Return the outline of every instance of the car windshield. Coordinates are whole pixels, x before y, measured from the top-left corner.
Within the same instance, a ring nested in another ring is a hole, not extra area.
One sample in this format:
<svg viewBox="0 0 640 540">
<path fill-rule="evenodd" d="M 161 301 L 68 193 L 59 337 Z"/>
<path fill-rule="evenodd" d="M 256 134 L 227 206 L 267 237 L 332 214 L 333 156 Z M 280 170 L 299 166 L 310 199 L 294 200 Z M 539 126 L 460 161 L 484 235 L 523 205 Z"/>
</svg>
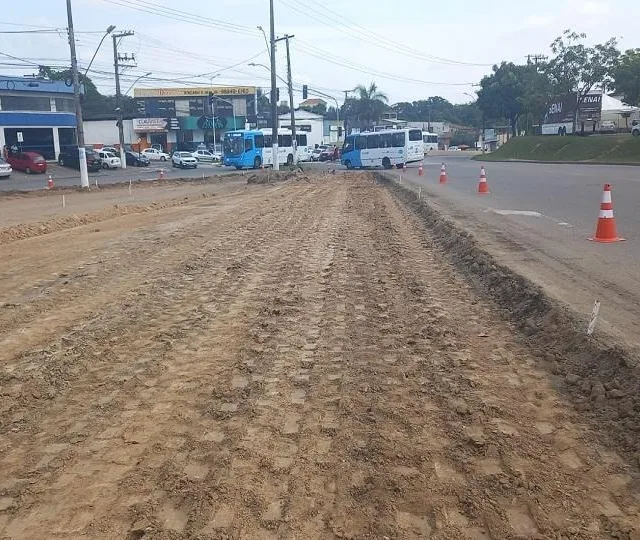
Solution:
<svg viewBox="0 0 640 540">
<path fill-rule="evenodd" d="M 45 162 L 45 159 L 41 156 L 35 156 L 33 159 L 34 162 L 37 163 Z"/>
<path fill-rule="evenodd" d="M 107 152 L 105 152 L 105 156 L 108 158 L 114 158 L 116 157 L 113 153 Z"/>
<path fill-rule="evenodd" d="M 192 155 L 188 152 L 180 152 L 178 153 L 180 157 L 192 157 Z"/>
<path fill-rule="evenodd" d="M 234 136 L 226 136 L 224 140 L 224 154 L 231 156 L 237 156 L 242 154 L 244 150 L 244 140 L 241 134 Z"/>
</svg>

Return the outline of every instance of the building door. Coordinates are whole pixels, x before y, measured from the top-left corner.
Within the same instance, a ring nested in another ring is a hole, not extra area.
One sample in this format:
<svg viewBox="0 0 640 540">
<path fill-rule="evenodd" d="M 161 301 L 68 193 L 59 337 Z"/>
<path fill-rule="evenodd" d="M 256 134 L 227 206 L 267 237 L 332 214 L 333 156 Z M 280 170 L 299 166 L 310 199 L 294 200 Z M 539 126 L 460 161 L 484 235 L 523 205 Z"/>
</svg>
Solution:
<svg viewBox="0 0 640 540">
<path fill-rule="evenodd" d="M 5 144 L 10 148 L 15 145 L 19 150 L 36 152 L 42 155 L 45 159 L 52 160 L 56 160 L 54 145 L 53 128 L 4 128 L 5 138 Z M 22 132 L 23 142 L 18 142 L 18 132 Z"/>
<path fill-rule="evenodd" d="M 65 150 L 70 147 L 77 146 L 76 132 L 76 128 L 58 128 L 59 139 L 60 149 Z"/>
</svg>

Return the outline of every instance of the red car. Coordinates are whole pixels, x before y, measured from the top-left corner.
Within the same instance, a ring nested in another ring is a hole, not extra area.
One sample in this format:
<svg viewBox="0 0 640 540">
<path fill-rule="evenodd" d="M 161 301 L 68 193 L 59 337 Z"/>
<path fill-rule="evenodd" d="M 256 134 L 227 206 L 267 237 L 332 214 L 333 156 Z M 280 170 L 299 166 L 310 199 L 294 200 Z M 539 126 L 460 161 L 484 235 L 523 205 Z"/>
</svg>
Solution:
<svg viewBox="0 0 640 540">
<path fill-rule="evenodd" d="M 43 156 L 35 152 L 19 152 L 8 156 L 7 161 L 11 166 L 13 170 L 23 171 L 28 174 L 35 173 L 45 173 L 47 170 L 47 163 Z"/>
</svg>

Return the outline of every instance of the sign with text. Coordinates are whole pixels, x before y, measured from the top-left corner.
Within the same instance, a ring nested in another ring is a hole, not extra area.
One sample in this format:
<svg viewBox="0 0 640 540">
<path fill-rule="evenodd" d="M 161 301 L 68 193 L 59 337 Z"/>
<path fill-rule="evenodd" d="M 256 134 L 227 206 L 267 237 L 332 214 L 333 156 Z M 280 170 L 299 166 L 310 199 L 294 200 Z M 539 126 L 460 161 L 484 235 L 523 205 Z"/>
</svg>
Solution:
<svg viewBox="0 0 640 540">
<path fill-rule="evenodd" d="M 137 118 L 133 120 L 133 127 L 134 131 L 139 132 L 163 132 L 167 131 L 167 118 Z"/>
<path fill-rule="evenodd" d="M 252 86 L 230 86 L 226 87 L 220 86 L 211 86 L 207 87 L 175 88 L 138 88 L 134 89 L 134 98 L 180 97 L 209 96 L 209 94 L 225 96 L 239 96 L 254 95 L 256 91 L 256 87 Z"/>
</svg>

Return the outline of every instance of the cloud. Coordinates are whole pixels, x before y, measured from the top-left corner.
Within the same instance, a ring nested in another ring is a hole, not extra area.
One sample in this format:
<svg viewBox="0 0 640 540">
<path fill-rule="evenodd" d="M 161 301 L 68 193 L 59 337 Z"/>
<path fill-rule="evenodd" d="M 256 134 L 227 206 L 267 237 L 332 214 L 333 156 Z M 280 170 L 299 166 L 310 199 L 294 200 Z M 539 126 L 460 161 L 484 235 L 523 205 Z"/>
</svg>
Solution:
<svg viewBox="0 0 640 540">
<path fill-rule="evenodd" d="M 591 0 L 580 4 L 580 10 L 584 13 L 590 15 L 602 15 L 610 13 L 610 6 L 608 3 L 601 1 Z"/>
<path fill-rule="evenodd" d="M 526 26 L 536 28 L 545 27 L 550 26 L 554 19 L 550 16 L 536 15 L 530 15 L 526 20 Z"/>
</svg>

